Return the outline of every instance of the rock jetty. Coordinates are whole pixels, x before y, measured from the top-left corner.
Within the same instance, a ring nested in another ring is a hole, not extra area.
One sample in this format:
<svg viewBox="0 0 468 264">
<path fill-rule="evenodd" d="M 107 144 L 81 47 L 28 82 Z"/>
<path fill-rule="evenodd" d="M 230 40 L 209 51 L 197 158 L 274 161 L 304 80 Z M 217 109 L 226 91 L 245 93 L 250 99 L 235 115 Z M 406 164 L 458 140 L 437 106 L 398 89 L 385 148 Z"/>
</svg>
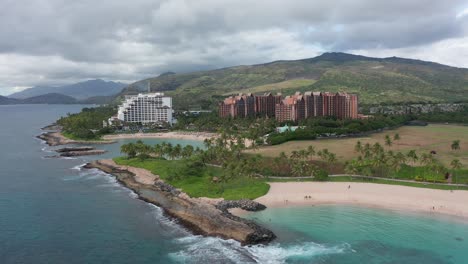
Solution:
<svg viewBox="0 0 468 264">
<path fill-rule="evenodd" d="M 162 208 L 167 215 L 175 218 L 181 224 L 195 233 L 203 235 L 220 237 L 226 239 L 233 239 L 239 241 L 242 245 L 263 244 L 268 243 L 276 238 L 275 234 L 271 231 L 259 225 L 252 221 L 235 216 L 229 213 L 227 209 L 237 207 L 252 211 L 265 209 L 266 207 L 255 202 L 247 200 L 233 201 L 222 201 L 214 205 L 195 198 L 191 198 L 186 194 L 161 180 L 157 180 L 154 184 L 144 184 L 136 180 L 135 174 L 121 167 L 115 167 L 103 162 L 98 161 L 94 161 L 85 165 L 85 168 L 96 168 L 115 176 L 120 183 L 134 191 L 140 199 L 158 206 Z"/>
</svg>

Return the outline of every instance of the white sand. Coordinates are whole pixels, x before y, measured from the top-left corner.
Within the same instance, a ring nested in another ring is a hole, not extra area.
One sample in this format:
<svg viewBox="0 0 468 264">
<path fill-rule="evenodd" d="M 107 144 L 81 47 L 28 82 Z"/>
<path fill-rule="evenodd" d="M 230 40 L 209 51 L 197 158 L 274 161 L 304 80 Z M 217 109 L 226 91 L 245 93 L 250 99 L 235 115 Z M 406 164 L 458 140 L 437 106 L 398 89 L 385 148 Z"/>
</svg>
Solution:
<svg viewBox="0 0 468 264">
<path fill-rule="evenodd" d="M 350 204 L 391 209 L 425 212 L 433 214 L 443 214 L 461 217 L 468 220 L 468 191 L 458 190 L 438 190 L 392 185 L 365 183 L 350 183 L 340 182 L 334 183 L 326 182 L 322 183 L 318 182 L 288 182 L 284 183 L 269 183 L 271 187 L 269 191 L 266 195 L 255 200 L 269 207 L 281 207 L 305 205 L 326 204 Z M 304 196 L 311 196 L 311 199 L 305 199 Z"/>
<path fill-rule="evenodd" d="M 194 140 L 203 141 L 203 140 L 215 137 L 218 135 L 214 133 L 202 132 L 179 132 L 175 131 L 175 132 L 148 133 L 121 134 L 113 135 L 107 135 L 103 136 L 103 139 L 113 140 L 120 139 L 133 139 L 154 138 L 171 139 Z"/>
</svg>

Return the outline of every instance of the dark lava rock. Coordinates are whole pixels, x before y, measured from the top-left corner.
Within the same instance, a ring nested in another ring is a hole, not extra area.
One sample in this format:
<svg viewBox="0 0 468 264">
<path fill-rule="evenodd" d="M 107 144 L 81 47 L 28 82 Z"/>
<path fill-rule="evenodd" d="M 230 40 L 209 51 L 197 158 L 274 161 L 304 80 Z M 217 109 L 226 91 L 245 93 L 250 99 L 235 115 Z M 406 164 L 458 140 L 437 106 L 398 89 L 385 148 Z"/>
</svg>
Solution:
<svg viewBox="0 0 468 264">
<path fill-rule="evenodd" d="M 94 147 L 84 146 L 82 147 L 68 147 L 57 149 L 56 152 L 63 153 L 63 152 L 80 151 L 88 151 L 96 149 Z"/>
<path fill-rule="evenodd" d="M 255 201 L 254 201 L 247 199 L 242 199 L 240 200 L 226 200 L 219 202 L 216 206 L 219 210 L 223 211 L 227 211 L 228 209 L 235 208 L 239 208 L 248 211 L 260 211 L 266 209 L 266 206 Z"/>
</svg>

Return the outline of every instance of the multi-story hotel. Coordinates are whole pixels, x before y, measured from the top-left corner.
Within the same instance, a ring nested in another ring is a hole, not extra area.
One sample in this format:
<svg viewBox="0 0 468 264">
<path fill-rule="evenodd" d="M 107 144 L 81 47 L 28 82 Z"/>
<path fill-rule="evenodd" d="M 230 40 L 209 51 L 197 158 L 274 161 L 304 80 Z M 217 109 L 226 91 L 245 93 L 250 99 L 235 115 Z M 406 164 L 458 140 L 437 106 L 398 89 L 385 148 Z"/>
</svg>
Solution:
<svg viewBox="0 0 468 264">
<path fill-rule="evenodd" d="M 173 120 L 172 115 L 172 98 L 164 95 L 163 93 L 145 93 L 147 94 L 142 94 L 127 96 L 126 95 L 125 100 L 118 110 L 117 118 L 125 122 L 136 123 L 165 123 L 172 124 Z"/>
<path fill-rule="evenodd" d="M 233 96 L 227 98 L 219 104 L 219 115 L 222 117 L 238 117 L 259 116 L 274 117 L 279 121 L 292 121 L 296 122 L 310 117 L 333 116 L 343 119 L 351 119 L 358 118 L 358 100 L 357 95 L 340 92 L 339 93 L 323 92 L 307 92 L 304 94 L 297 92 L 293 95 L 282 98 L 281 94 L 275 95 L 269 93 L 262 95 L 254 95 L 252 94 Z"/>
</svg>

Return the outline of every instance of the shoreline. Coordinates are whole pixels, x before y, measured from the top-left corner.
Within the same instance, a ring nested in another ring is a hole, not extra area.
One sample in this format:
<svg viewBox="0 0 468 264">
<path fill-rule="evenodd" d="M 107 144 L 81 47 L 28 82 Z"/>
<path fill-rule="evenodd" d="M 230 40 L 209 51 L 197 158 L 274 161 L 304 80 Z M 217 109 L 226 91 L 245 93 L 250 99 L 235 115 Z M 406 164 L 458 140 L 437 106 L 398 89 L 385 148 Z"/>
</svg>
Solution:
<svg viewBox="0 0 468 264">
<path fill-rule="evenodd" d="M 49 131 L 51 132 L 46 132 L 39 135 L 36 137 L 44 141 L 50 146 L 55 146 L 73 144 L 85 145 L 92 144 L 111 144 L 116 143 L 116 141 L 110 140 L 92 140 L 88 141 L 82 140 L 76 140 L 70 139 L 62 135 L 60 131 Z"/>
<path fill-rule="evenodd" d="M 419 188 L 404 186 L 391 185 L 367 183 L 345 182 L 286 182 L 282 183 L 270 183 L 270 191 L 265 195 L 254 200 L 265 205 L 270 208 L 277 208 L 301 206 L 311 206 L 327 204 L 337 205 L 342 204 L 384 209 L 402 212 L 410 212 L 421 213 L 429 215 L 447 216 L 468 222 L 468 191 L 458 190 L 440 190 Z M 231 209 L 231 213 L 240 216 L 246 212 L 239 209 Z"/>
<path fill-rule="evenodd" d="M 173 131 L 169 132 L 147 133 L 118 134 L 108 135 L 104 135 L 102 138 L 106 140 L 130 139 L 143 139 L 147 138 L 152 139 L 175 139 L 188 140 L 203 141 L 207 139 L 213 138 L 219 136 L 215 133 L 203 132 L 190 132 Z"/>
<path fill-rule="evenodd" d="M 187 194 L 160 180 L 158 175 L 154 175 L 149 171 L 144 169 L 127 166 L 122 166 L 118 165 L 112 160 L 98 160 L 86 164 L 83 168 L 90 169 L 98 169 L 115 177 L 119 183 L 135 192 L 140 200 L 150 203 L 162 208 L 165 214 L 176 219 L 180 224 L 189 229 L 196 234 L 218 237 L 225 239 L 233 239 L 239 242 L 243 245 L 266 244 L 277 238 L 274 233 L 250 220 L 244 219 L 229 213 L 229 209 L 233 207 L 240 207 L 253 211 L 264 210 L 264 206 L 253 201 L 226 201 L 222 199 L 198 198 L 191 198 Z"/>
</svg>

